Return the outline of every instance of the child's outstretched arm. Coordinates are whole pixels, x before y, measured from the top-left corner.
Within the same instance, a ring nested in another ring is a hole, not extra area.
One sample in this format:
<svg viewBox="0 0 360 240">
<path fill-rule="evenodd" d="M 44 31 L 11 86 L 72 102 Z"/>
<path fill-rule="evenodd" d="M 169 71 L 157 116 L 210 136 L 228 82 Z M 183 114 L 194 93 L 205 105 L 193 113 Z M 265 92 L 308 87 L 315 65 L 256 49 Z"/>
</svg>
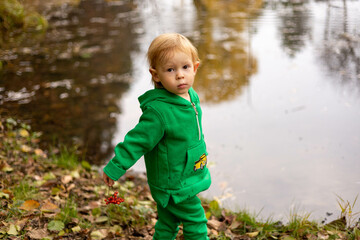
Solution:
<svg viewBox="0 0 360 240">
<path fill-rule="evenodd" d="M 110 187 L 114 185 L 114 180 L 113 180 L 109 177 L 107 175 L 104 171 L 103 174 L 103 179 L 106 185 L 108 185 Z"/>
<path fill-rule="evenodd" d="M 155 110 L 151 108 L 146 108 L 143 112 L 138 124 L 131 130 L 127 133 L 125 137 L 123 142 L 119 143 L 115 148 L 115 155 L 108 163 L 103 170 L 106 174 L 103 178 L 106 184 L 111 184 L 110 178 L 114 181 L 118 180 L 129 168 L 135 164 L 138 159 L 142 156 L 148 152 L 153 149 L 163 136 L 165 132 L 165 125 L 161 119 L 159 114 Z"/>
</svg>

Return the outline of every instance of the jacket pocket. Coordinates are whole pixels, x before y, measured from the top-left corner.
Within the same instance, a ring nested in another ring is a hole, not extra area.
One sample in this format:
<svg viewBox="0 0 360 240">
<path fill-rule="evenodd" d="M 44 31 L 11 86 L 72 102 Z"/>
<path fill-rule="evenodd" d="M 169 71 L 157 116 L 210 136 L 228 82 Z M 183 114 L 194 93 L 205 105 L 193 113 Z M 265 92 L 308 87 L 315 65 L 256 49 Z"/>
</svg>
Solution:
<svg viewBox="0 0 360 240">
<path fill-rule="evenodd" d="M 200 144 L 199 144 L 194 147 L 188 149 L 187 152 L 187 160 L 183 175 L 186 177 L 197 175 L 201 175 L 206 167 L 207 163 L 207 157 L 206 146 L 204 141 L 201 141 Z"/>
</svg>

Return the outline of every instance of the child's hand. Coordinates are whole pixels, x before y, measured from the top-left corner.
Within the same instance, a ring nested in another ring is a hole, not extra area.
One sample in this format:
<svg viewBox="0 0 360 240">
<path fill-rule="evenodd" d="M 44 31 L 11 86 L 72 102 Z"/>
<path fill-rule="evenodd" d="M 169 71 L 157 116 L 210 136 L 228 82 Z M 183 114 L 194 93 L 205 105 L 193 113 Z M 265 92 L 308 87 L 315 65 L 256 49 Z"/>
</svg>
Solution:
<svg viewBox="0 0 360 240">
<path fill-rule="evenodd" d="M 110 187 L 114 185 L 114 180 L 113 180 L 109 177 L 107 176 L 105 172 L 103 172 L 103 179 L 106 185 L 108 185 Z"/>
</svg>

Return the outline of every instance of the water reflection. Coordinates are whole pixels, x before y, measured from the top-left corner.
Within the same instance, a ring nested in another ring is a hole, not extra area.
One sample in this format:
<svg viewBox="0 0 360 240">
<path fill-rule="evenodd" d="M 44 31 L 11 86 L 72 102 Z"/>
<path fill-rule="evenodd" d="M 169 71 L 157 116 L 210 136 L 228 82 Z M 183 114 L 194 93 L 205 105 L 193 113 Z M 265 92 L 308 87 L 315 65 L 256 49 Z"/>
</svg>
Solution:
<svg viewBox="0 0 360 240">
<path fill-rule="evenodd" d="M 262 0 L 250 1 L 245 0 L 241 1 L 200 1 L 196 4 L 198 17 L 196 29 L 200 29 L 199 36 L 195 36 L 200 58 L 202 62 L 201 66 L 198 71 L 198 81 L 195 82 L 195 87 L 204 101 L 214 103 L 228 100 L 240 95 L 243 89 L 249 82 L 249 78 L 257 72 L 257 61 L 252 55 L 250 50 L 251 34 L 252 29 L 250 25 L 250 20 L 256 17 L 262 6 Z"/>
<path fill-rule="evenodd" d="M 357 8 L 348 7 L 348 1 L 336 2 L 329 2 L 324 3 L 324 13 L 326 11 L 326 20 L 323 32 L 323 44 L 321 47 L 320 58 L 330 73 L 340 79 L 339 84 L 344 86 L 351 91 L 357 92 L 355 93 L 360 95 L 360 36 L 357 30 L 358 26 L 357 23 L 360 19 Z"/>
<path fill-rule="evenodd" d="M 334 193 L 353 199 L 358 192 L 359 153 L 360 114 L 358 106 L 358 98 L 342 92 L 346 82 L 340 87 L 330 83 L 338 81 L 338 75 L 329 76 L 329 68 L 317 58 L 318 54 L 322 54 L 327 44 L 338 44 L 336 32 L 343 31 L 343 22 L 338 19 L 344 12 L 342 8 L 337 7 L 332 14 L 329 40 L 324 41 L 325 15 L 328 3 L 341 5 L 345 2 L 353 7 L 348 7 L 347 21 L 358 27 L 358 17 L 359 1 L 328 1 L 319 3 L 312 1 L 289 1 L 288 5 L 281 1 L 267 1 L 255 22 L 256 30 L 251 39 L 252 55 L 256 58 L 258 71 L 252 75 L 245 91 L 232 100 L 222 102 L 215 105 L 205 105 L 204 110 L 208 118 L 204 119 L 208 146 L 211 158 L 215 159 L 215 166 L 212 170 L 214 183 L 208 194 L 223 193 L 220 197 L 225 205 L 258 210 L 264 208 L 262 215 L 266 217 L 273 213 L 286 213 L 286 209 L 293 203 L 301 205 L 309 212 L 314 211 L 312 217 L 320 218 L 324 216 L 326 211 L 337 211 Z M 348 32 L 347 36 L 353 38 L 353 44 L 357 49 L 345 44 L 339 49 L 333 46 L 331 51 L 342 52 L 355 52 L 358 57 L 358 45 L 354 45 L 358 36 L 356 28 L 351 29 L 347 26 Z M 333 52 L 331 57 L 324 56 L 324 60 L 332 62 L 331 58 L 338 58 Z M 356 78 L 358 73 L 354 71 L 348 73 L 352 79 Z M 337 60 L 338 65 L 344 60 L 349 62 L 350 56 Z M 353 60 L 350 66 L 358 66 L 358 62 Z M 350 14 L 349 9 L 354 9 Z"/>
<path fill-rule="evenodd" d="M 137 28 L 132 4 L 122 3 L 117 5 L 98 0 L 80 1 L 78 6 L 63 5 L 60 9 L 56 9 L 49 13 L 51 27 L 44 40 L 34 43 L 33 39 L 22 42 L 20 47 L 13 47 L 1 52 L 1 60 L 5 63 L 0 82 L 0 94 L 1 114 L 6 114 L 26 121 L 30 121 L 35 130 L 43 132 L 45 140 L 51 144 L 58 141 L 70 144 L 74 142 L 87 150 L 88 160 L 98 162 L 113 151 L 111 141 L 116 128 L 116 115 L 120 113 L 117 101 L 128 88 L 132 80 L 130 54 L 136 47 L 135 41 L 136 35 L 133 30 Z"/>
<path fill-rule="evenodd" d="M 268 7 L 278 9 L 279 20 L 279 34 L 281 38 L 282 43 L 281 44 L 285 51 L 290 57 L 294 57 L 295 54 L 301 51 L 304 46 L 306 41 L 310 37 L 308 36 L 311 32 L 310 21 L 310 16 L 309 1 L 270 1 Z"/>
</svg>

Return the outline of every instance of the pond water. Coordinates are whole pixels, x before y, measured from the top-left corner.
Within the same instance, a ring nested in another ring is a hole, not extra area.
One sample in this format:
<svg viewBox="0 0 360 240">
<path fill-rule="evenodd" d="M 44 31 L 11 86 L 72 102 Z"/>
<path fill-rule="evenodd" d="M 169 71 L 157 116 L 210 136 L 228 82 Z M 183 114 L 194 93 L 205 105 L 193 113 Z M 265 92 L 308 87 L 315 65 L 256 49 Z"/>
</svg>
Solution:
<svg viewBox="0 0 360 240">
<path fill-rule="evenodd" d="M 252 212 L 261 212 L 260 216 L 286 219 L 291 208 L 311 212 L 314 219 L 323 219 L 329 211 L 336 218 L 339 214 L 336 194 L 351 202 L 360 191 L 360 66 L 359 1 L 266 1 L 206 1 L 168 1 L 164 0 L 129 2 L 86 0 L 77 5 L 65 7 L 51 16 L 53 27 L 35 44 L 24 40 L 21 47 L 8 47 L 1 50 L 0 59 L 5 63 L 0 78 L 0 100 L 1 112 L 31 122 L 35 129 L 44 132 L 44 138 L 51 142 L 54 137 L 62 141 L 74 142 L 87 149 L 88 160 L 99 165 L 111 157 L 113 148 L 136 123 L 141 113 L 137 97 L 152 87 L 145 57 L 148 46 L 154 37 L 163 32 L 179 32 L 190 38 L 199 50 L 201 64 L 194 87 L 202 99 L 204 133 L 208 148 L 213 184 L 202 196 L 215 197 L 225 206 L 234 209 L 247 209 Z M 144 164 L 141 159 L 133 168 L 138 171 L 144 171 Z"/>
</svg>

